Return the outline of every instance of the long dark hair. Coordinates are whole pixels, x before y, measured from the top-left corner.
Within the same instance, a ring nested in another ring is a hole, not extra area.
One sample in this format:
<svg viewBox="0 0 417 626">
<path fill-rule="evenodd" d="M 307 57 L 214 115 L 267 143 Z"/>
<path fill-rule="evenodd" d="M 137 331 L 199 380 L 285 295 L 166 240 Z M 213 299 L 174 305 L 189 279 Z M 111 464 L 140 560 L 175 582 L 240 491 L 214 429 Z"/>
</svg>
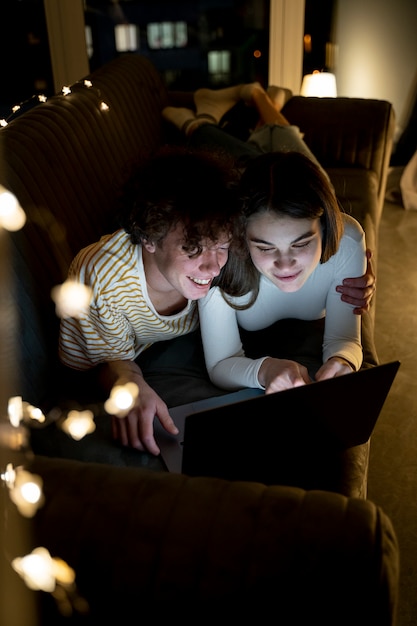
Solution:
<svg viewBox="0 0 417 626">
<path fill-rule="evenodd" d="M 306 156 L 298 152 L 271 152 L 256 157 L 249 162 L 241 177 L 239 191 L 242 206 L 243 226 L 245 230 L 252 217 L 265 212 L 270 212 L 295 218 L 320 219 L 323 236 L 322 251 L 320 262 L 325 263 L 337 252 L 343 232 L 342 212 L 339 205 L 332 185 L 325 172 Z M 241 254 L 237 254 L 232 250 L 229 255 L 229 259 L 217 282 L 225 295 L 240 296 L 251 292 L 252 296 L 249 303 L 242 308 L 246 308 L 255 302 L 259 289 L 260 274 L 253 264 L 245 241 L 246 249 L 243 260 Z"/>
</svg>

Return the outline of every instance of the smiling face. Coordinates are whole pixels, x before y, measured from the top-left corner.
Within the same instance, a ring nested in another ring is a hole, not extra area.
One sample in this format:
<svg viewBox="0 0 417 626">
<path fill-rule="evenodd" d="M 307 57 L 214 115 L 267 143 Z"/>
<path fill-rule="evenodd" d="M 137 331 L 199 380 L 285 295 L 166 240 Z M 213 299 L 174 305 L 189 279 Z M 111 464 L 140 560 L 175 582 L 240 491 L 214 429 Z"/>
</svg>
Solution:
<svg viewBox="0 0 417 626">
<path fill-rule="evenodd" d="M 268 212 L 264 212 L 251 217 L 247 226 L 247 241 L 252 261 L 259 272 L 267 277 L 281 290 L 287 292 L 294 292 L 300 289 L 320 262 L 322 250 L 322 232 L 319 218 L 314 219 L 289 217 Z"/>
<path fill-rule="evenodd" d="M 143 243 L 143 255 L 145 271 L 148 285 L 154 292 L 167 293 L 177 292 L 178 295 L 188 300 L 196 300 L 206 296 L 213 280 L 218 275 L 227 261 L 230 244 L 230 238 L 228 234 L 224 234 L 216 242 L 205 240 L 201 241 L 202 248 L 201 253 L 191 251 L 185 248 L 185 244 L 183 227 L 179 224 L 169 232 L 159 245 L 148 242 Z"/>
</svg>

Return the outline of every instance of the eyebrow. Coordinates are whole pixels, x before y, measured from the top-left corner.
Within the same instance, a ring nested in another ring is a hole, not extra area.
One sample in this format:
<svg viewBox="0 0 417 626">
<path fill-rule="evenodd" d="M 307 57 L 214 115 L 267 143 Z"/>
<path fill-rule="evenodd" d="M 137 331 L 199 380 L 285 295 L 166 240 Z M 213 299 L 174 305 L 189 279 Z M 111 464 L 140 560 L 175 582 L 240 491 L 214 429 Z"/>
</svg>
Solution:
<svg viewBox="0 0 417 626">
<path fill-rule="evenodd" d="M 317 235 L 316 231 L 311 230 L 301 235 L 291 242 L 291 244 L 293 244 L 308 238 Z M 274 244 L 265 240 L 251 237 L 249 240 L 254 243 L 258 243 L 273 246 Z"/>
</svg>

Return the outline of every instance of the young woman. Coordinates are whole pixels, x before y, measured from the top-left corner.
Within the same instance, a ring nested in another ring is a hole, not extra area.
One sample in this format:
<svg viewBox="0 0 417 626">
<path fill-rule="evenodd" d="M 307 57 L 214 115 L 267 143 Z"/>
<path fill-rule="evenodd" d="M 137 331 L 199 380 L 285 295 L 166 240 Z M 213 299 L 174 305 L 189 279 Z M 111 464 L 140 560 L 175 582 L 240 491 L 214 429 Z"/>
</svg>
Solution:
<svg viewBox="0 0 417 626">
<path fill-rule="evenodd" d="M 208 372 L 213 383 L 224 388 L 255 387 L 263 388 L 268 393 L 307 383 L 313 378 L 319 380 L 341 375 L 359 369 L 362 363 L 361 329 L 360 317 L 353 314 L 353 306 L 342 301 L 336 289 L 345 276 L 360 276 L 365 272 L 366 256 L 364 232 L 357 221 L 341 212 L 332 187 L 320 167 L 304 155 L 296 152 L 273 152 L 259 156 L 248 163 L 241 180 L 241 191 L 247 255 L 245 260 L 231 253 L 218 286 L 212 288 L 204 299 L 199 301 L 200 326 Z M 324 320 L 322 364 L 317 371 L 309 373 L 303 364 L 273 356 L 281 350 L 274 344 L 272 331 L 269 352 L 257 358 L 247 358 L 242 344 L 241 329 L 250 333 L 272 327 L 279 320 L 296 318 L 302 320 Z"/>
</svg>

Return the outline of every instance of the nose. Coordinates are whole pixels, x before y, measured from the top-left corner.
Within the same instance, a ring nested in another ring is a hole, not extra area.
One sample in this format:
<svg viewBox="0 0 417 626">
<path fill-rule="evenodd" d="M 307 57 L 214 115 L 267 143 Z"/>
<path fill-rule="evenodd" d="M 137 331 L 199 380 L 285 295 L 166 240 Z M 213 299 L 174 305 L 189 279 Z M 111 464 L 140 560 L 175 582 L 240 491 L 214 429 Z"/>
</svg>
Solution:
<svg viewBox="0 0 417 626">
<path fill-rule="evenodd" d="M 290 252 L 288 253 L 277 253 L 277 254 L 274 260 L 274 265 L 281 270 L 284 269 L 292 267 L 296 261 L 292 254 Z"/>
<path fill-rule="evenodd" d="M 212 277 L 217 276 L 220 272 L 221 268 L 224 266 L 227 259 L 223 259 L 224 255 L 220 253 L 216 250 L 204 250 L 200 258 L 201 261 L 200 266 L 200 270 L 209 273 Z"/>
</svg>

